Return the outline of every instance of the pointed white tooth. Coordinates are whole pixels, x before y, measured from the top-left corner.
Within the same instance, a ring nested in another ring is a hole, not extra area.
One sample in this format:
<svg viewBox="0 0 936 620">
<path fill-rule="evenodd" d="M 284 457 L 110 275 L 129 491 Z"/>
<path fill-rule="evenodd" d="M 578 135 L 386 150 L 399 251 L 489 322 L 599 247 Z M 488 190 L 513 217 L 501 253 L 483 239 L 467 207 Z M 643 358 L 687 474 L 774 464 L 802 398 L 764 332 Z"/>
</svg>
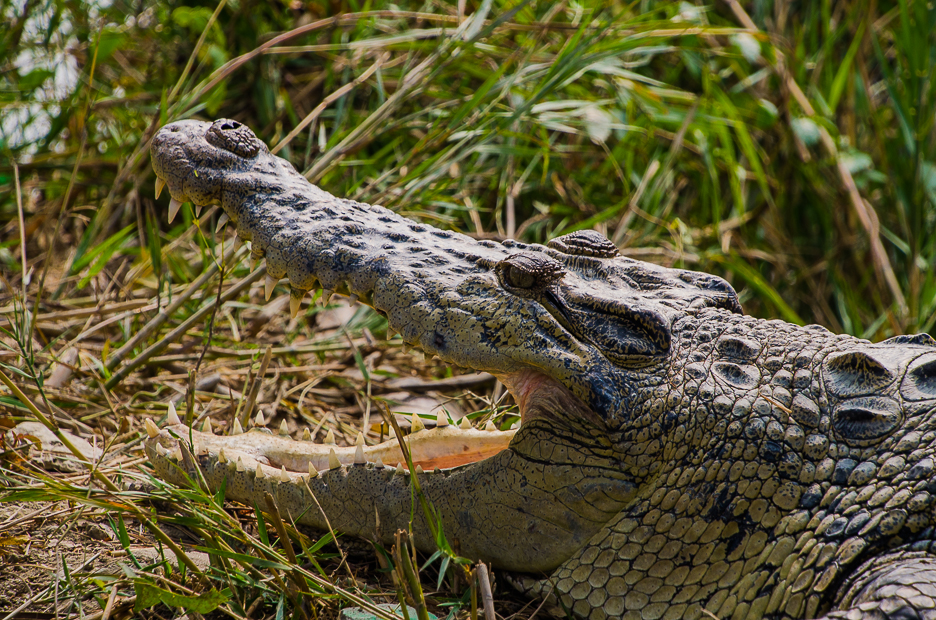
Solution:
<svg viewBox="0 0 936 620">
<path fill-rule="evenodd" d="M 263 479 L 265 476 L 262 464 L 258 462 L 256 466 L 255 474 L 257 479 Z"/>
<path fill-rule="evenodd" d="M 494 424 L 492 420 L 489 419 L 486 423 L 484 427 L 484 431 L 493 432 L 498 430 Z"/>
<path fill-rule="evenodd" d="M 375 468 L 381 469 L 384 468 L 384 464 L 380 456 L 377 456 L 375 464 Z"/>
<path fill-rule="evenodd" d="M 262 411 L 258 411 L 258 412 L 254 419 L 254 426 L 262 427 L 266 425 L 266 421 L 264 418 Z"/>
<path fill-rule="evenodd" d="M 460 422 L 458 426 L 460 429 L 464 430 L 468 430 L 472 429 L 472 426 L 470 421 L 467 417 L 463 417 Z"/>
<path fill-rule="evenodd" d="M 217 233 L 231 220 L 227 213 L 222 213 L 217 222 L 215 232 Z"/>
<path fill-rule="evenodd" d="M 280 482 L 285 483 L 286 483 L 290 482 L 290 478 L 284 466 L 282 468 L 281 466 L 280 477 Z"/>
<path fill-rule="evenodd" d="M 302 438 L 303 441 L 311 441 L 312 437 L 310 432 L 308 428 L 307 427 L 303 429 Z"/>
<path fill-rule="evenodd" d="M 323 288 L 322 291 L 321 298 L 323 306 L 328 304 L 334 292 L 332 289 Z"/>
<path fill-rule="evenodd" d="M 219 451 L 218 456 L 218 460 L 219 464 L 224 464 L 228 462 L 228 460 L 224 452 L 224 450 L 222 447 Z"/>
<path fill-rule="evenodd" d="M 359 432 L 358 436 L 357 436 L 355 444 L 356 446 L 361 447 L 365 445 L 365 443 L 363 433 Z"/>
<path fill-rule="evenodd" d="M 323 443 L 333 445 L 337 444 L 336 443 L 335 436 L 333 430 L 334 429 L 329 429 L 328 433 L 327 433 Z"/>
<path fill-rule="evenodd" d="M 308 469 L 308 471 L 310 479 L 314 479 L 318 477 L 318 472 L 312 464 L 313 463 L 309 462 Z"/>
<path fill-rule="evenodd" d="M 425 472 L 424 471 L 420 464 L 419 466 L 418 463 L 415 468 L 416 475 L 417 474 L 422 474 Z"/>
<path fill-rule="evenodd" d="M 392 340 L 397 333 L 393 328 L 388 325 L 387 328 L 387 340 Z"/>
<path fill-rule="evenodd" d="M 349 303 L 352 304 L 356 303 L 359 299 L 358 295 L 352 293 L 349 297 Z"/>
<path fill-rule="evenodd" d="M 449 421 L 445 411 L 440 408 L 437 413 L 436 426 L 437 428 L 445 427 L 449 425 Z"/>
<path fill-rule="evenodd" d="M 163 179 L 157 178 L 155 185 L 155 198 L 158 199 L 161 193 L 166 185 L 166 183 Z"/>
<path fill-rule="evenodd" d="M 153 438 L 159 435 L 159 428 L 151 419 L 147 418 L 144 421 L 145 429 L 149 437 Z"/>
<path fill-rule="evenodd" d="M 300 295 L 296 295 L 296 291 L 292 291 L 290 297 L 290 314 L 293 319 L 297 317 L 300 312 L 303 294 L 300 290 Z"/>
<path fill-rule="evenodd" d="M 160 444 L 158 442 L 155 447 L 156 452 L 158 456 L 163 457 L 169 451 Z"/>
<path fill-rule="evenodd" d="M 419 432 L 425 429 L 425 425 L 417 414 L 413 412 L 411 420 L 411 432 L 414 433 Z"/>
<path fill-rule="evenodd" d="M 244 244 L 243 239 L 237 234 L 235 234 L 233 247 L 232 248 L 232 252 L 236 253 Z"/>
<path fill-rule="evenodd" d="M 173 452 L 172 454 L 172 458 L 176 460 L 181 462 L 183 459 L 183 455 L 180 447 L 177 446 Z"/>
<path fill-rule="evenodd" d="M 396 474 L 403 475 L 405 474 L 405 470 L 402 464 L 398 462 L 398 464 L 396 468 Z"/>
<path fill-rule="evenodd" d="M 196 217 L 200 217 L 202 210 L 203 206 L 193 203 L 194 208 L 196 216 Z"/>
<path fill-rule="evenodd" d="M 214 434 L 211 423 L 210 417 L 206 416 L 203 422 L 201 430 L 203 433 L 210 434 Z"/>
<path fill-rule="evenodd" d="M 365 464 L 366 461 L 365 458 L 362 445 L 357 445 L 355 450 L 354 459 L 354 464 Z"/>
<path fill-rule="evenodd" d="M 329 469 L 336 469 L 341 467 L 341 464 L 338 458 L 334 448 L 331 448 L 328 457 L 329 465 Z"/>
<path fill-rule="evenodd" d="M 285 436 L 289 436 L 289 432 L 287 424 L 285 419 L 281 421 L 281 423 L 279 427 L 279 435 Z"/>
<path fill-rule="evenodd" d="M 257 264 L 259 259 L 252 252 L 248 257 L 248 261 L 250 272 L 256 270 Z"/>
<path fill-rule="evenodd" d="M 278 279 L 274 278 L 268 274 L 267 274 L 265 278 L 265 300 L 269 301 L 276 285 L 278 284 Z"/>
<path fill-rule="evenodd" d="M 402 345 L 402 351 L 405 353 L 409 353 L 412 349 L 411 345 L 410 345 L 405 342 Z"/>
<path fill-rule="evenodd" d="M 246 469 L 241 456 L 238 456 L 238 458 L 236 464 L 236 471 L 241 472 L 247 471 L 246 470 Z"/>
<path fill-rule="evenodd" d="M 182 423 L 177 413 L 176 407 L 174 403 L 170 401 L 168 407 L 167 424 L 172 425 L 178 425 Z"/>
<path fill-rule="evenodd" d="M 243 434 L 243 429 L 238 419 L 235 419 L 231 430 L 230 435 L 236 435 Z"/>
<path fill-rule="evenodd" d="M 170 202 L 168 216 L 168 220 L 171 224 L 183 203 L 179 201 L 174 198 L 172 198 Z"/>
</svg>

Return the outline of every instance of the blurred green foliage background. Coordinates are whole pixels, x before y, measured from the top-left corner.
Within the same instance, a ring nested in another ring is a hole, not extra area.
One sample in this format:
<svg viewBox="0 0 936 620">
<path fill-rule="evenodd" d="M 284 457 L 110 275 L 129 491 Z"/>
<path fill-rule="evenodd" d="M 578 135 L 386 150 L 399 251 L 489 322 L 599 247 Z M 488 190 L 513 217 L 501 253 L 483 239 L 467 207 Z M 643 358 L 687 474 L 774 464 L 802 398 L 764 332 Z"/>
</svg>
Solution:
<svg viewBox="0 0 936 620">
<path fill-rule="evenodd" d="M 171 242 L 193 222 L 190 209 L 170 227 L 165 223 L 166 195 L 155 201 L 146 145 L 158 125 L 185 117 L 231 117 L 246 123 L 314 182 L 333 194 L 387 206 L 417 219 L 487 237 L 515 237 L 538 242 L 579 228 L 596 227 L 617 242 L 627 256 L 723 275 L 737 288 L 748 313 L 814 323 L 872 339 L 936 330 L 936 8 L 920 0 L 629 2 L 479 0 L 379 3 L 333 0 L 191 2 L 35 0 L 2 0 L 0 43 L 0 271 L 5 279 L 0 304 L 27 278 L 43 305 L 84 289 L 91 276 L 124 259 L 180 282 L 195 277 L 190 265 L 171 261 Z M 23 270 L 19 209 L 29 265 Z M 207 223 L 201 243 L 213 244 Z"/>
</svg>

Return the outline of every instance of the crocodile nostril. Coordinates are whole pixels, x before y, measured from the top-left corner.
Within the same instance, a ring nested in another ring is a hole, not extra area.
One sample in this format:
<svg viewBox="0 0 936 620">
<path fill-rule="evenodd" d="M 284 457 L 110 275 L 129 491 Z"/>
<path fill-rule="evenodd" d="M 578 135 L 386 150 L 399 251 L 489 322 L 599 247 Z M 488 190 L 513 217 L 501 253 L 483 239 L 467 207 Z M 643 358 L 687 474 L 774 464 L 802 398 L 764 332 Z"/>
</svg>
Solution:
<svg viewBox="0 0 936 620">
<path fill-rule="evenodd" d="M 936 399 L 936 354 L 927 354 L 918 358 L 910 365 L 902 382 L 900 391 L 903 397 L 912 401 Z"/>
<path fill-rule="evenodd" d="M 857 351 L 851 351 L 830 356 L 823 364 L 824 376 L 829 392 L 838 397 L 849 397 L 870 394 L 880 390 L 894 381 L 895 373 L 878 360 L 865 352 Z"/>
<path fill-rule="evenodd" d="M 231 120 L 231 121 L 224 122 L 221 126 L 221 130 L 234 130 L 238 129 L 241 125 L 239 122 Z"/>
<path fill-rule="evenodd" d="M 864 397 L 850 399 L 841 403 L 834 408 L 832 419 L 833 427 L 837 435 L 848 445 L 859 447 L 871 445 L 884 438 L 899 426 L 903 418 L 899 404 L 893 399 L 881 397 Z"/>
</svg>

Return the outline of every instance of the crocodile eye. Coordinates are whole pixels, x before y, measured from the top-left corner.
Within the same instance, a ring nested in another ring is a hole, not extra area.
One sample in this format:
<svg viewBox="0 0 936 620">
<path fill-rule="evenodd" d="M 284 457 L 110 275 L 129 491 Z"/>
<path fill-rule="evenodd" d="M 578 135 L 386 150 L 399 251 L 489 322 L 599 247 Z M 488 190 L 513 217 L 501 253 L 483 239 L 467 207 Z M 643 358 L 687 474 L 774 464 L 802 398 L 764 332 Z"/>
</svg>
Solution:
<svg viewBox="0 0 936 620">
<path fill-rule="evenodd" d="M 226 150 L 245 158 L 253 158 L 265 146 L 248 127 L 237 121 L 229 119 L 220 119 L 212 123 L 205 136 L 205 140 L 212 145 Z"/>
<path fill-rule="evenodd" d="M 504 276 L 506 283 L 512 287 L 528 289 L 534 287 L 536 283 L 536 278 L 533 274 L 514 266 L 509 265 L 504 268 Z"/>
<path fill-rule="evenodd" d="M 542 255 L 529 253 L 514 254 L 496 264 L 495 270 L 502 285 L 509 290 L 521 295 L 525 292 L 534 293 L 561 279 L 564 272 L 562 265 L 550 257 Z"/>
</svg>

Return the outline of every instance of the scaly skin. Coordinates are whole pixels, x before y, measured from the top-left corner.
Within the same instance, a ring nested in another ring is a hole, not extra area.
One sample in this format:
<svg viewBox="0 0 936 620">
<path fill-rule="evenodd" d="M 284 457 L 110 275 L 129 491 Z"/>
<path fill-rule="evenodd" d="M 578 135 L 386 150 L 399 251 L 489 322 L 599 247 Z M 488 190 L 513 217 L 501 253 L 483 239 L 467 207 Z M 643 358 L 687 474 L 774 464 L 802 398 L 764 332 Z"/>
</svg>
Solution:
<svg viewBox="0 0 936 620">
<path fill-rule="evenodd" d="M 660 267 L 621 257 L 610 242 L 593 232 L 574 233 L 542 245 L 482 242 L 406 220 L 383 208 L 336 198 L 311 185 L 238 122 L 222 120 L 212 124 L 188 120 L 163 127 L 152 142 L 153 167 L 176 201 L 221 205 L 273 278 L 288 277 L 296 302 L 316 285 L 355 296 L 381 312 L 406 341 L 447 362 L 496 374 L 515 396 L 523 422 L 505 450 L 476 463 L 420 476 L 421 484 L 462 553 L 519 573 L 513 582 L 581 618 L 701 618 L 705 609 L 719 618 L 936 618 L 936 559 L 933 554 L 936 435 L 936 343 L 928 336 L 898 337 L 876 344 L 824 330 L 743 316 L 732 287 L 715 276 Z M 256 503 L 268 491 L 295 519 L 340 530 L 386 540 L 413 516 L 423 549 L 433 549 L 420 510 L 412 510 L 408 473 L 360 463 L 347 453 L 315 476 L 282 455 L 312 452 L 320 469 L 323 447 L 274 447 L 258 433 L 215 438 L 177 425 L 160 431 L 151 425 L 146 447 L 160 476 L 180 483 L 194 462 L 178 448 L 193 436 L 196 460 L 212 488 L 226 480 L 229 498 Z"/>
</svg>

